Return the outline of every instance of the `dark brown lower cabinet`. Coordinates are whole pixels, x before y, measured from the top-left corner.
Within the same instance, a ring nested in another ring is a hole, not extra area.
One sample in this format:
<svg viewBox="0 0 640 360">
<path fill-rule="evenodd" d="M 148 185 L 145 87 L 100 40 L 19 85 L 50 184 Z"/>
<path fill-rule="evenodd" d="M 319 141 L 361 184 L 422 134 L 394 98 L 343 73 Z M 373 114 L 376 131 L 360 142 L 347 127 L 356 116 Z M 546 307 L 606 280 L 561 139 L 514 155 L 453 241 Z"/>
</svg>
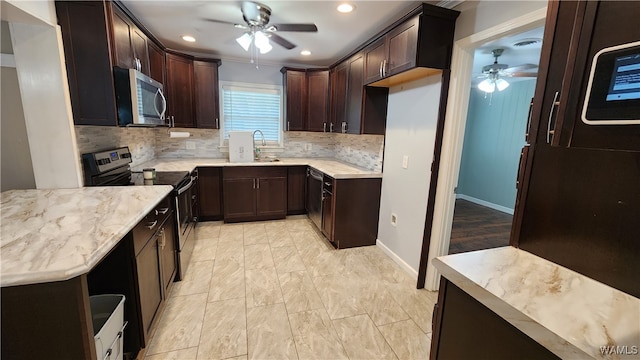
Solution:
<svg viewBox="0 0 640 360">
<path fill-rule="evenodd" d="M 371 245 L 376 245 L 380 202 L 380 198 L 382 178 L 332 179 L 325 176 L 323 208 L 322 231 L 337 249 Z M 332 182 L 331 191 L 327 192 L 327 182 Z"/>
<path fill-rule="evenodd" d="M 158 239 L 155 236 L 147 242 L 135 259 L 138 283 L 140 304 L 140 312 L 142 320 L 142 329 L 144 333 L 145 342 L 150 339 L 148 337 L 154 319 L 160 307 L 162 300 L 163 287 L 161 278 L 160 255 Z"/>
<path fill-rule="evenodd" d="M 434 360 L 461 359 L 484 359 L 501 360 L 518 359 L 555 360 L 560 358 L 512 325 L 458 287 L 443 277 L 440 286 L 438 302 L 433 321 L 434 325 L 431 347 L 430 359 Z"/>
<path fill-rule="evenodd" d="M 294 215 L 306 213 L 305 204 L 305 191 L 307 171 L 307 166 L 292 166 L 287 169 L 287 215 Z"/>
<path fill-rule="evenodd" d="M 199 219 L 202 221 L 214 221 L 223 219 L 222 194 L 222 172 L 221 168 L 215 167 L 199 167 L 198 172 L 199 212 Z"/>
<path fill-rule="evenodd" d="M 267 220 L 285 218 L 287 214 L 287 169 L 283 167 L 259 167 L 255 166 L 245 167 L 224 167 L 223 173 L 224 222 Z"/>
</svg>

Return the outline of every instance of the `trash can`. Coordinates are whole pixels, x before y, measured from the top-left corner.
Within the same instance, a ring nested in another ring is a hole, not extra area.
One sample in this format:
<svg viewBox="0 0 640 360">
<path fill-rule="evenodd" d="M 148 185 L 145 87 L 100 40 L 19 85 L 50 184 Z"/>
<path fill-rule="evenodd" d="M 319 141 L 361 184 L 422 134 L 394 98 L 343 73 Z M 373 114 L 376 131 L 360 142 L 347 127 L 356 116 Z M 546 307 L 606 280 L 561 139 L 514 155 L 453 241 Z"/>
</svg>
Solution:
<svg viewBox="0 0 640 360">
<path fill-rule="evenodd" d="M 109 360 L 123 360 L 123 331 L 127 324 L 124 320 L 124 306 L 125 296 L 117 294 L 105 294 L 101 295 L 90 296 L 90 303 L 94 333 L 95 346 L 98 360 L 108 359 Z"/>
</svg>

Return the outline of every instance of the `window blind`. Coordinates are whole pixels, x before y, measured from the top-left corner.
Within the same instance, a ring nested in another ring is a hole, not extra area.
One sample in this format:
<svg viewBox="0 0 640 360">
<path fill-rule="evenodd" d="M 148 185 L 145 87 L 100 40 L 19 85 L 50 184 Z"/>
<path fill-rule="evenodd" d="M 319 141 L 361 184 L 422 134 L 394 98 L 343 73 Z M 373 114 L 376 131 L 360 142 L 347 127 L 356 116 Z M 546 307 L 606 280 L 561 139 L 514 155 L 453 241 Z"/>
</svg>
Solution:
<svg viewBox="0 0 640 360">
<path fill-rule="evenodd" d="M 222 85 L 222 107 L 223 129 L 224 139 L 228 140 L 229 131 L 250 131 L 261 130 L 264 134 L 266 141 L 273 142 L 280 144 L 281 124 L 281 90 L 278 88 L 267 88 L 233 85 Z"/>
</svg>

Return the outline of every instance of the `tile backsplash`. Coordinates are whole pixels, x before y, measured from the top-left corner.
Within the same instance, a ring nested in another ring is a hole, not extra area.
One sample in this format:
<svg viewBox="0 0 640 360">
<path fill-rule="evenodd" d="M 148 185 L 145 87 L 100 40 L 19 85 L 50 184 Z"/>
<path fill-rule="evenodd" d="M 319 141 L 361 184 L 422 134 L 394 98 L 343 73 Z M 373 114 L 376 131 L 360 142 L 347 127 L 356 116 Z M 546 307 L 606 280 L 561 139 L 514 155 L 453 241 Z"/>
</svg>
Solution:
<svg viewBox="0 0 640 360">
<path fill-rule="evenodd" d="M 229 153 L 221 151 L 220 146 L 219 130 L 211 129 L 172 129 L 172 131 L 183 131 L 188 132 L 192 135 L 187 138 L 170 138 L 168 128 L 125 128 L 90 126 L 76 126 L 76 136 L 80 153 L 88 152 L 122 146 L 129 146 L 132 153 L 133 165 L 139 164 L 154 158 L 227 158 Z M 284 149 L 263 150 L 263 154 L 286 158 L 299 157 L 311 157 L 334 158 L 370 170 L 381 171 L 384 140 L 384 135 L 363 135 L 335 134 L 308 132 L 284 132 Z M 187 150 L 187 142 L 195 148 Z"/>
</svg>

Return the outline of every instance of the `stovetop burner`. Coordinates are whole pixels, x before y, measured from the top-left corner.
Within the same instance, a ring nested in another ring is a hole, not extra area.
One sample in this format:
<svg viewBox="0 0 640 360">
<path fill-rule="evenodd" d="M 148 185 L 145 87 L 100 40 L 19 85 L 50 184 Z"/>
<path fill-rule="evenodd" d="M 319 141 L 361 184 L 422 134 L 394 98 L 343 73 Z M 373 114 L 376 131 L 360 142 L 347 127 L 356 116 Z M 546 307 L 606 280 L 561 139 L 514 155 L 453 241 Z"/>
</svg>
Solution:
<svg viewBox="0 0 640 360">
<path fill-rule="evenodd" d="M 143 178 L 143 172 L 133 172 L 131 175 L 131 179 L 132 185 L 170 185 L 176 188 L 183 180 L 189 176 L 189 172 L 185 171 L 156 171 L 156 178 L 151 180 L 147 180 Z"/>
</svg>

